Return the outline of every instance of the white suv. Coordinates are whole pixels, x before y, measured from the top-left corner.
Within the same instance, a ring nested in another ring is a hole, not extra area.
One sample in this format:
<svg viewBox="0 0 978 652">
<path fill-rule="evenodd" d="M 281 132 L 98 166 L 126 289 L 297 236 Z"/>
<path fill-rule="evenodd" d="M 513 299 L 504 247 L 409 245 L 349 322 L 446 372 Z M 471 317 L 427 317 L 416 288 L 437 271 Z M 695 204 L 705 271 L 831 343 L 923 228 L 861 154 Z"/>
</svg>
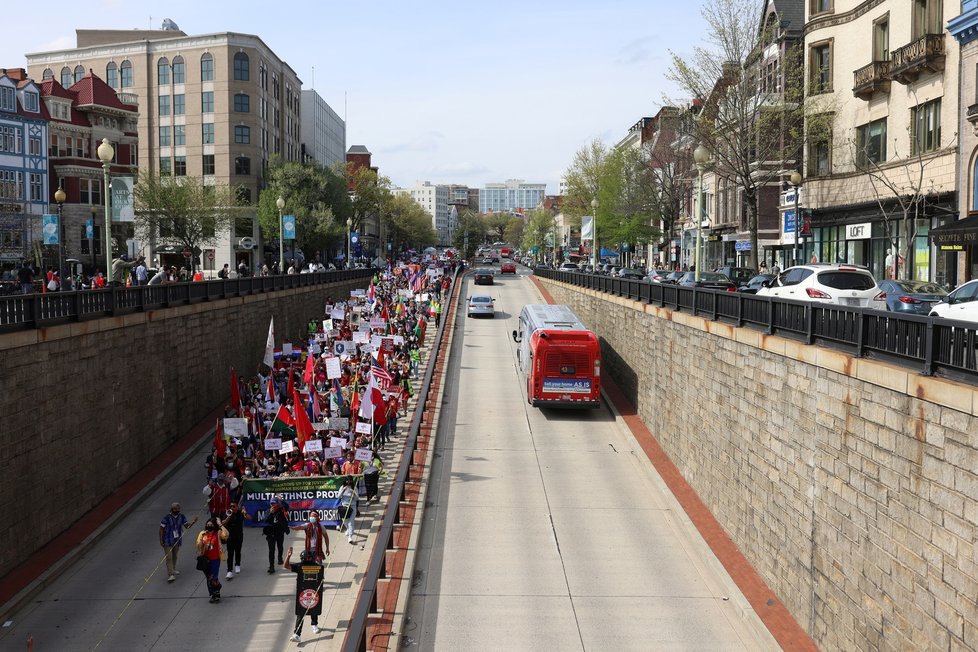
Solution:
<svg viewBox="0 0 978 652">
<path fill-rule="evenodd" d="M 810 301 L 850 307 L 867 307 L 886 311 L 886 294 L 879 288 L 873 275 L 866 269 L 850 265 L 813 263 L 788 268 L 766 286 L 758 290 L 757 296 L 771 296 L 802 301 Z"/>
<path fill-rule="evenodd" d="M 930 315 L 951 319 L 965 321 L 978 321 L 978 280 L 973 280 L 961 285 L 937 303 L 932 306 Z"/>
</svg>

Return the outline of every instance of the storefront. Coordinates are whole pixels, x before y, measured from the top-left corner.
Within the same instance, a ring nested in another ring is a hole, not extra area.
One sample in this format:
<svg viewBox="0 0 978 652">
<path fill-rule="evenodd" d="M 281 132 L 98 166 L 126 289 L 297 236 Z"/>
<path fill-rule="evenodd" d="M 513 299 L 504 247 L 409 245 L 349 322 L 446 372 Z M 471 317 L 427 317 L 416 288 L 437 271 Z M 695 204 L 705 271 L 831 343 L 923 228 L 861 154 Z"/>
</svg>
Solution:
<svg viewBox="0 0 978 652">
<path fill-rule="evenodd" d="M 949 222 L 930 231 L 931 241 L 936 251 L 938 260 L 938 282 L 952 287 L 969 280 L 978 278 L 978 213 L 973 213 L 962 219 Z M 966 278 L 958 278 L 958 269 L 963 269 Z"/>
</svg>

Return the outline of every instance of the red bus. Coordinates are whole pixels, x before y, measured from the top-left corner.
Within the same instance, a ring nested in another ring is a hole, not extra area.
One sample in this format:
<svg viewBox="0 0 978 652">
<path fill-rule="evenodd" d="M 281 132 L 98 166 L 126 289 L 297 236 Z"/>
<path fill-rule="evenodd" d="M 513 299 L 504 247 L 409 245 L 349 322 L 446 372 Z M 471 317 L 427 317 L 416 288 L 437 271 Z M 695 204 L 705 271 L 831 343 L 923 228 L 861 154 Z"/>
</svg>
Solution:
<svg viewBox="0 0 978 652">
<path fill-rule="evenodd" d="M 511 256 L 511 251 L 512 251 L 510 247 L 503 247 L 499 249 L 500 253 L 501 258 L 510 258 Z"/>
<path fill-rule="evenodd" d="M 532 304 L 524 307 L 520 314 L 518 331 L 513 331 L 513 338 L 519 345 L 519 368 L 525 376 L 528 403 L 535 407 L 562 407 L 597 408 L 601 405 L 600 382 L 600 347 L 596 335 L 585 327 L 569 307 L 562 305 Z"/>
</svg>

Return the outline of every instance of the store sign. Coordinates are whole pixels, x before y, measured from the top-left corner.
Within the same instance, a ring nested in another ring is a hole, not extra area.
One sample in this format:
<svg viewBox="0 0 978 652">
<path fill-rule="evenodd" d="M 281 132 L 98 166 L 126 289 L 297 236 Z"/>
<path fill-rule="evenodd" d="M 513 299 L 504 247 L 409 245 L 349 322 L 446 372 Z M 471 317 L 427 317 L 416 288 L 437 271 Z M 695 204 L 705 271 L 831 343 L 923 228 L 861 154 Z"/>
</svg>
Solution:
<svg viewBox="0 0 978 652">
<path fill-rule="evenodd" d="M 858 224 L 852 224 L 846 225 L 846 240 L 862 240 L 871 238 L 872 223 L 862 223 Z"/>
<path fill-rule="evenodd" d="M 735 251 L 741 252 L 750 251 L 752 250 L 752 244 L 750 240 L 739 240 L 735 242 Z"/>
</svg>

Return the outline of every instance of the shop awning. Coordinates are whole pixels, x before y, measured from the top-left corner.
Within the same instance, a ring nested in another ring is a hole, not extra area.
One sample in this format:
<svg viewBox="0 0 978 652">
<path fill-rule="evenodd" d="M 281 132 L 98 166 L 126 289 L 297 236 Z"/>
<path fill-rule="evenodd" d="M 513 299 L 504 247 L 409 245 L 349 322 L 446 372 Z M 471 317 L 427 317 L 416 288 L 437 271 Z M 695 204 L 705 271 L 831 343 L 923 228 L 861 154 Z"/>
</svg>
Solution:
<svg viewBox="0 0 978 652">
<path fill-rule="evenodd" d="M 942 226 L 931 229 L 929 233 L 932 243 L 941 250 L 948 251 L 956 251 L 963 250 L 966 246 L 978 245 L 978 214 L 973 214 L 963 219 L 954 221 Z"/>
</svg>

